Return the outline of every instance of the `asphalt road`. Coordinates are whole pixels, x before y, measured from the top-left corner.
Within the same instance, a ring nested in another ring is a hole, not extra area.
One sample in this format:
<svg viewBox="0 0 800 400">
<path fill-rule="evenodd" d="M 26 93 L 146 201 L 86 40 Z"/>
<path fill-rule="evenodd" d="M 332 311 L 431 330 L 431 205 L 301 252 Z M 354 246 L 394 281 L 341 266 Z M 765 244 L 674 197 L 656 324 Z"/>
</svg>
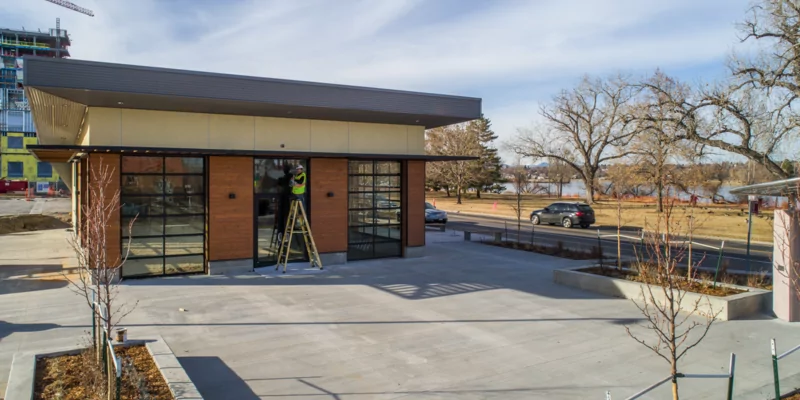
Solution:
<svg viewBox="0 0 800 400">
<path fill-rule="evenodd" d="M 539 225 L 534 227 L 527 219 L 523 220 L 520 234 L 518 239 L 516 221 L 493 217 L 469 216 L 450 213 L 447 229 L 459 231 L 488 232 L 507 232 L 508 239 L 529 242 L 533 239 L 537 244 L 556 245 L 560 240 L 567 249 L 588 249 L 598 245 L 598 230 L 595 226 L 588 229 L 575 228 L 567 229 L 559 226 Z M 725 241 L 721 263 L 730 271 L 771 271 L 772 245 L 751 244 L 749 268 L 745 242 Z M 712 270 L 718 265 L 720 240 L 695 239 L 692 254 L 693 264 L 702 259 L 701 268 Z M 602 228 L 600 243 L 605 254 L 615 257 L 617 252 L 616 228 Z M 640 240 L 622 238 L 622 257 L 632 257 L 636 254 L 642 254 Z M 638 237 L 640 232 L 623 231 L 622 235 Z M 606 235 L 614 235 L 614 237 L 602 237 Z M 703 245 L 715 247 L 708 248 Z"/>
</svg>

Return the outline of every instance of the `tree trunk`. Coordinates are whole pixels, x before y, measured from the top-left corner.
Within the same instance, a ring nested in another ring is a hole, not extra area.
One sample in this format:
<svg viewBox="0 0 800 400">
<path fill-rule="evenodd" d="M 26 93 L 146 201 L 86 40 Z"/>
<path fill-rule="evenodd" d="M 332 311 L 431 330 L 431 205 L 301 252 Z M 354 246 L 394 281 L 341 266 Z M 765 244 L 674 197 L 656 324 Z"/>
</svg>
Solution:
<svg viewBox="0 0 800 400">
<path fill-rule="evenodd" d="M 444 187 L 446 192 L 446 197 L 451 197 L 450 189 L 449 186 L 446 186 Z"/>
<path fill-rule="evenodd" d="M 617 264 L 618 270 L 622 270 L 621 251 L 621 232 L 622 220 L 621 216 L 622 212 L 622 199 L 621 195 L 617 192 Z"/>
<path fill-rule="evenodd" d="M 663 213 L 663 192 L 664 188 L 663 181 L 661 178 L 660 173 L 659 175 L 656 180 L 657 180 L 657 212 L 659 213 Z"/>
<path fill-rule="evenodd" d="M 461 185 L 458 185 L 457 188 L 457 195 L 456 193 L 457 199 L 457 204 L 462 204 L 462 189 Z"/>
<path fill-rule="evenodd" d="M 678 385 L 677 378 L 673 378 L 672 385 L 673 400 L 679 400 L 678 387 Z"/>
<path fill-rule="evenodd" d="M 476 189 L 476 196 L 479 200 L 481 197 L 481 191 L 480 189 Z"/>
<path fill-rule="evenodd" d="M 584 174 L 584 182 L 586 193 L 586 200 L 587 204 L 594 204 L 594 186 L 593 186 L 595 178 L 595 174 L 592 172 Z"/>
</svg>

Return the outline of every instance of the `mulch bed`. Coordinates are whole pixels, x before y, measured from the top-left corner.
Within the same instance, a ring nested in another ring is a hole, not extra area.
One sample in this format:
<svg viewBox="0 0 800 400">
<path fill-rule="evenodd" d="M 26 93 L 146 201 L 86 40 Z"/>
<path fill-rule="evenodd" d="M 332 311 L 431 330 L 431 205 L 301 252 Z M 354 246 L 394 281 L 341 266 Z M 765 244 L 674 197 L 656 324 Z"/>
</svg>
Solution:
<svg viewBox="0 0 800 400">
<path fill-rule="evenodd" d="M 56 213 L 54 214 L 32 214 L 10 215 L 0 216 L 0 234 L 5 234 L 43 230 L 67 228 L 71 227 L 71 218 L 69 213 Z"/>
<path fill-rule="evenodd" d="M 590 251 L 584 251 L 569 249 L 562 246 L 548 246 L 510 241 L 491 242 L 482 242 L 485 244 L 506 248 L 531 252 L 552 256 L 577 260 L 581 260 L 598 259 L 599 255 L 595 247 Z"/>
<path fill-rule="evenodd" d="M 700 281 L 702 282 L 693 281 L 688 282 L 684 282 L 683 289 L 689 292 L 722 297 L 745 292 L 745 291 L 724 286 L 718 284 L 715 288 L 712 282 Z M 627 280 L 643 283 L 643 279 L 636 273 L 629 270 L 620 270 L 613 267 L 591 267 L 577 270 L 581 272 Z"/>
<path fill-rule="evenodd" d="M 39 400 L 59 399 L 66 400 L 106 400 L 105 389 L 106 380 L 89 349 L 79 354 L 51 357 L 38 360 L 36 366 L 35 390 L 34 399 Z M 167 385 L 149 353 L 144 345 L 115 348 L 116 354 L 123 364 L 131 362 L 136 373 L 143 382 L 136 381 L 134 376 L 123 367 L 121 394 L 121 400 L 140 400 L 144 398 L 156 400 L 170 400 L 174 399 Z M 139 386 L 145 387 L 148 397 L 143 396 Z"/>
</svg>

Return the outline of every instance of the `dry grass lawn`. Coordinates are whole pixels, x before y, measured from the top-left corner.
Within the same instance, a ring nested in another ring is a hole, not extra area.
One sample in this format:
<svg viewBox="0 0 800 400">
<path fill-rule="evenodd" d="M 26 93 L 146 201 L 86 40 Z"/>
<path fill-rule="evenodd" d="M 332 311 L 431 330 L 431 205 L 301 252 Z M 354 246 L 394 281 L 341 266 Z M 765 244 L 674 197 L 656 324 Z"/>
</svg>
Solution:
<svg viewBox="0 0 800 400">
<path fill-rule="evenodd" d="M 699 204 L 695 209 L 695 235 L 699 237 L 734 239 L 746 240 L 747 235 L 747 205 L 711 205 Z M 516 196 L 503 194 L 483 194 L 480 199 L 471 194 L 462 197 L 462 204 L 456 204 L 455 196 L 448 198 L 442 193 L 427 192 L 425 197 L 427 201 L 435 204 L 437 208 L 447 211 L 471 213 L 494 216 L 517 217 L 513 208 L 516 204 Z M 652 227 L 658 218 L 654 201 L 636 201 L 623 202 L 623 226 L 638 230 L 646 225 Z M 597 227 L 617 227 L 617 203 L 613 200 L 602 200 L 591 206 L 595 209 Z M 762 210 L 761 214 L 753 217 L 752 241 L 772 242 L 772 210 Z M 522 204 L 522 217 L 526 222 L 531 211 L 542 208 L 559 199 L 530 195 L 523 195 Z M 684 222 L 684 231 L 688 225 L 689 208 L 687 204 L 679 204 L 673 214 Z M 583 199 L 571 198 L 560 201 L 583 201 Z"/>
</svg>

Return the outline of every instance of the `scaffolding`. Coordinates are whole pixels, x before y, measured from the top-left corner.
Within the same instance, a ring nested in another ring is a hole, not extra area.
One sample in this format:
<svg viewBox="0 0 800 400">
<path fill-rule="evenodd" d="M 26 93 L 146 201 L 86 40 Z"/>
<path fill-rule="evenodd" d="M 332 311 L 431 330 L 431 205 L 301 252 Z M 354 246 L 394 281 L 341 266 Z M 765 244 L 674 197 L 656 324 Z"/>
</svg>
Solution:
<svg viewBox="0 0 800 400">
<path fill-rule="evenodd" d="M 46 32 L 6 29 L 0 29 L 0 132 L 16 132 L 31 133 L 35 132 L 31 111 L 23 86 L 23 56 L 36 56 L 56 58 L 70 57 L 68 49 L 71 43 L 67 31 L 59 28 L 44 31 Z"/>
</svg>

